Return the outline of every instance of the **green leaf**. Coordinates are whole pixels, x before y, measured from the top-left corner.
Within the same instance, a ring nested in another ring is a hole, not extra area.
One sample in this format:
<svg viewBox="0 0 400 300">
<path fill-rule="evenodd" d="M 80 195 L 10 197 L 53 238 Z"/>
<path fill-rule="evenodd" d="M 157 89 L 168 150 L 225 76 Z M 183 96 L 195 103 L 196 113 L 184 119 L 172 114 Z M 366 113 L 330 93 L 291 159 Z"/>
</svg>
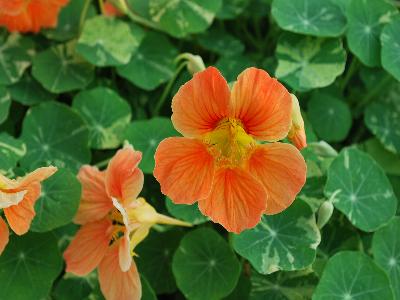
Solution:
<svg viewBox="0 0 400 300">
<path fill-rule="evenodd" d="M 142 296 L 141 300 L 157 300 L 157 297 L 153 289 L 146 278 L 142 276 L 141 275 L 140 281 L 141 279 L 142 291 Z"/>
<path fill-rule="evenodd" d="M 28 151 L 24 158 L 21 161 L 22 166 L 32 169 L 45 164 L 54 164 L 60 167 L 67 167 L 74 171 L 78 171 L 82 164 L 90 162 L 90 153 L 88 145 L 88 129 L 82 118 L 74 111 L 65 105 L 59 103 L 47 102 L 32 108 L 28 111 L 23 123 L 21 139 L 26 143 Z"/>
<path fill-rule="evenodd" d="M 250 291 L 251 287 L 251 283 L 250 280 L 247 275 L 243 271 L 240 276 L 239 280 L 234 290 L 226 297 L 222 299 L 225 300 L 239 300 L 237 299 L 244 300 L 248 300 L 249 298 Z"/>
<path fill-rule="evenodd" d="M 166 138 L 179 135 L 174 128 L 170 119 L 162 117 L 157 117 L 149 120 L 133 121 L 126 129 L 124 135 L 124 139 L 128 140 L 137 150 L 142 151 L 143 155 L 140 167 L 145 173 L 152 173 L 155 165 L 154 156 L 156 149 L 161 141 Z"/>
<path fill-rule="evenodd" d="M 11 104 L 11 99 L 10 95 L 8 91 L 5 87 L 0 85 L 0 124 L 1 124 L 6 121 L 6 120 L 8 117 Z"/>
<path fill-rule="evenodd" d="M 255 65 L 254 61 L 250 59 L 247 55 L 237 54 L 232 55 L 223 56 L 216 62 L 216 66 L 221 72 L 227 81 L 227 82 L 231 82 L 236 81 L 239 74 L 247 68 Z"/>
<path fill-rule="evenodd" d="M 276 56 L 278 60 L 278 66 L 275 73 L 277 77 L 287 83 L 295 90 L 304 90 L 328 86 L 334 82 L 337 76 L 341 75 L 345 68 L 346 58 L 346 54 L 340 39 L 325 39 L 310 37 L 306 37 L 288 33 L 284 33 L 280 38 L 276 50 Z"/>
<path fill-rule="evenodd" d="M 280 27 L 288 31 L 309 35 L 324 37 L 336 37 L 342 35 L 346 26 L 346 19 L 340 7 L 337 5 L 335 0 L 326 0 L 322 1 L 318 0 L 274 0 L 272 4 L 272 14 Z"/>
<path fill-rule="evenodd" d="M 115 66 L 127 64 L 130 60 L 133 53 L 138 47 L 144 36 L 144 31 L 138 26 L 132 25 L 132 31 L 128 24 L 123 21 L 116 18 L 112 18 L 103 16 L 96 16 L 86 21 L 76 47 L 76 51 L 91 63 L 97 66 Z"/>
<path fill-rule="evenodd" d="M 214 300 L 219 299 L 230 294 L 236 285 L 240 274 L 240 264 L 229 246 L 223 238 L 212 229 L 201 228 L 192 231 L 185 235 L 180 244 L 173 258 L 173 264 L 172 266 L 178 287 L 188 300 L 201 300 L 205 299 Z"/>
<path fill-rule="evenodd" d="M 233 246 L 236 252 L 250 261 L 252 265 L 259 273 L 268 274 L 281 270 L 289 271 L 302 269 L 312 264 L 315 258 L 317 246 L 320 242 L 321 237 L 315 221 L 315 217 L 310 207 L 303 200 L 297 199 L 288 209 L 276 215 L 267 216 L 263 216 L 260 223 L 254 228 L 234 236 L 233 242 Z"/>
<path fill-rule="evenodd" d="M 178 246 L 182 236 L 182 232 L 175 230 L 159 233 L 153 231 L 135 250 L 139 257 L 135 259 L 138 266 L 139 270 L 149 281 L 157 294 L 168 293 L 173 293 L 176 289 L 176 285 L 174 277 L 172 273 L 172 257 Z"/>
<path fill-rule="evenodd" d="M 126 65 L 118 67 L 117 70 L 118 74 L 142 89 L 148 90 L 152 90 L 172 77 L 174 73 L 174 60 L 178 53 L 175 48 L 166 37 L 157 33 L 151 32 L 146 34 L 146 35 L 138 49 L 132 56 L 130 62 Z"/>
<path fill-rule="evenodd" d="M 13 100 L 20 103 L 24 105 L 31 106 L 43 102 L 53 100 L 54 95 L 50 93 L 46 90 L 34 79 L 29 75 L 25 75 L 21 80 L 14 84 L 9 87 L 9 91 L 11 96 Z"/>
<path fill-rule="evenodd" d="M 44 232 L 49 231 L 67 224 L 71 222 L 77 211 L 79 206 L 81 195 L 81 184 L 73 173 L 67 169 L 59 169 L 56 173 L 44 182 L 42 186 L 41 196 L 35 205 L 36 215 L 32 223 L 31 230 L 37 232 Z"/>
<path fill-rule="evenodd" d="M 390 183 L 380 166 L 368 155 L 354 148 L 346 148 L 337 156 L 328 169 L 328 176 L 325 188 L 325 194 L 327 198 L 334 196 L 333 203 L 336 208 L 346 215 L 352 224 L 363 231 L 373 231 L 385 224 L 393 217 L 396 211 L 397 201 Z"/>
<path fill-rule="evenodd" d="M 69 0 L 68 4 L 62 8 L 58 16 L 57 28 L 52 29 L 42 30 L 42 32 L 47 38 L 58 41 L 66 41 L 78 37 L 80 28 L 80 22 L 81 14 L 84 8 L 85 2 L 81 0 Z M 86 15 L 86 19 L 91 17 L 97 14 L 95 7 L 91 4 Z"/>
<path fill-rule="evenodd" d="M 232 35 L 223 30 L 214 28 L 198 36 L 198 42 L 203 48 L 221 55 L 231 55 L 238 54 L 243 52 L 245 47 L 243 43 L 238 39 Z"/>
<path fill-rule="evenodd" d="M 57 242 L 51 233 L 42 234 L 34 233 L 29 233 L 23 236 L 11 235 L 10 242 L 0 257 L 0 280 L 1 284 L 0 295 L 0 299 L 26 300 L 39 299 L 45 298 L 49 293 L 53 283 L 62 270 L 62 260 L 61 255 L 57 247 Z"/>
<path fill-rule="evenodd" d="M 33 60 L 32 73 L 33 77 L 39 81 L 48 91 L 55 93 L 61 93 L 83 88 L 87 86 L 92 81 L 94 73 L 93 72 L 94 69 L 92 65 L 83 60 L 75 54 L 72 43 L 71 44 L 52 47 L 38 54 Z"/>
<path fill-rule="evenodd" d="M 381 37 L 382 51 L 381 55 L 382 63 L 383 68 L 395 77 L 400 82 L 400 34 L 399 36 L 400 28 L 400 18 L 397 18 L 385 26 L 382 32 Z"/>
<path fill-rule="evenodd" d="M 343 141 L 347 136 L 351 128 L 352 120 L 350 109 L 347 103 L 333 96 L 319 92 L 315 92 L 308 104 L 308 118 L 318 136 L 322 139 L 328 142 L 336 142 Z"/>
<path fill-rule="evenodd" d="M 174 1 L 164 0 L 149 0 L 149 11 L 152 19 L 155 23 L 159 24 L 160 28 L 175 37 L 183 37 L 191 33 L 196 33 L 204 31 L 210 26 L 215 16 L 222 4 L 222 0 L 178 0 Z"/>
<path fill-rule="evenodd" d="M 0 43 L 1 41 L 0 50 L 0 85 L 7 85 L 15 83 L 21 78 L 26 69 L 30 66 L 31 62 L 31 56 L 34 52 L 33 48 L 33 44 L 30 39 L 21 36 L 17 34 L 11 34 L 5 42 L 1 39 L 3 39 L 0 35 Z"/>
<path fill-rule="evenodd" d="M 6 133 L 2 132 L 0 135 L 0 173 L 7 173 L 11 171 L 15 167 L 17 163 L 26 153 L 26 145 L 20 140 L 18 140 L 11 136 Z"/>
<path fill-rule="evenodd" d="M 239 16 L 245 9 L 248 6 L 249 2 L 248 0 L 222 0 L 222 5 L 218 12 L 217 13 L 216 17 L 219 19 L 224 20 L 233 19 Z"/>
<path fill-rule="evenodd" d="M 131 116 L 131 110 L 129 104 L 114 91 L 108 88 L 102 87 L 98 87 L 94 89 L 83 91 L 76 95 L 73 102 L 73 106 L 87 123 L 89 128 L 89 142 L 91 147 L 97 149 L 103 149 L 116 148 L 121 144 L 123 132 L 130 122 Z"/>
<path fill-rule="evenodd" d="M 388 275 L 395 295 L 395 299 L 400 299 L 400 230 L 400 217 L 394 217 L 388 225 L 375 232 L 373 237 L 372 248 L 374 259 L 378 265 L 382 267 L 383 271 L 384 269 Z"/>
<path fill-rule="evenodd" d="M 380 65 L 380 36 L 383 26 L 390 21 L 393 15 L 397 13 L 397 9 L 388 1 L 376 0 L 350 0 L 347 6 L 346 12 L 348 21 L 348 26 L 346 34 L 349 48 L 364 64 L 371 67 Z"/>
<path fill-rule="evenodd" d="M 52 293 L 54 300 L 68 300 L 85 299 L 91 293 L 92 289 L 88 282 L 85 278 L 74 277 L 70 277 L 66 278 L 65 277 L 59 281 L 56 285 Z"/>
<path fill-rule="evenodd" d="M 166 207 L 169 213 L 176 218 L 190 223 L 194 225 L 196 225 L 204 223 L 208 221 L 209 219 L 202 214 L 199 209 L 197 203 L 191 204 L 193 205 L 179 204 L 174 204 L 167 196 L 166 198 Z"/>
<path fill-rule="evenodd" d="M 391 152 L 400 154 L 400 117 L 399 119 L 400 112 L 393 106 L 375 102 L 369 105 L 365 111 L 364 120 L 366 125 L 379 141 L 383 144 L 385 148 Z"/>
<path fill-rule="evenodd" d="M 381 268 L 375 265 L 373 261 L 366 255 L 360 252 L 355 252 L 345 251 L 337 254 L 330 258 L 326 266 L 321 279 L 313 296 L 312 300 L 332 300 L 343 299 L 362 300 L 393 299 L 393 295 L 388 278 Z"/>
<path fill-rule="evenodd" d="M 360 147 L 361 149 L 371 155 L 373 159 L 377 161 L 387 174 L 396 175 L 400 175 L 400 157 L 397 155 L 390 152 L 386 150 L 380 142 L 375 138 L 371 138 L 363 143 Z"/>
</svg>

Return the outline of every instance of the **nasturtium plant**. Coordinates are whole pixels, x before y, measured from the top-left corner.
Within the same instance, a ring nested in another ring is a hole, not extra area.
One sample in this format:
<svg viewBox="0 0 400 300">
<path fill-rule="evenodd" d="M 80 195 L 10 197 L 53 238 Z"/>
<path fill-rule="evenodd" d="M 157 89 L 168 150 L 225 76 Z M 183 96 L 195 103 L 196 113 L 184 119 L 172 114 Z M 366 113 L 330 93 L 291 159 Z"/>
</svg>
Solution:
<svg viewBox="0 0 400 300">
<path fill-rule="evenodd" d="M 78 112 L 88 125 L 89 131 L 89 143 L 91 148 L 98 149 L 103 149 L 116 148 L 121 144 L 123 136 L 123 132 L 130 122 L 131 116 L 131 110 L 129 104 L 114 91 L 111 89 L 103 87 L 98 87 L 91 90 L 87 90 L 77 94 L 74 98 L 72 107 Z"/>
<path fill-rule="evenodd" d="M 341 39 L 328 39 L 309 37 L 293 34 L 285 33 L 279 39 L 276 50 L 276 57 L 278 61 L 278 65 L 275 73 L 276 77 L 285 82 L 292 88 L 296 90 L 305 90 L 327 86 L 333 83 L 336 77 L 342 74 L 345 68 L 346 58 L 346 54 Z"/>
<path fill-rule="evenodd" d="M 400 0 L 14 0 L 0 0 L 0 300 L 157 300 L 338 300 L 399 300 L 400 294 Z M 257 132 L 264 119 L 272 125 Z"/>
<path fill-rule="evenodd" d="M 386 224 L 395 214 L 397 206 L 397 200 L 390 183 L 382 168 L 367 154 L 354 148 L 345 148 L 335 159 L 330 166 L 328 170 L 327 182 L 325 188 L 325 194 L 328 198 L 332 196 L 334 207 L 343 212 L 354 226 L 365 231 L 374 231 Z"/>
</svg>

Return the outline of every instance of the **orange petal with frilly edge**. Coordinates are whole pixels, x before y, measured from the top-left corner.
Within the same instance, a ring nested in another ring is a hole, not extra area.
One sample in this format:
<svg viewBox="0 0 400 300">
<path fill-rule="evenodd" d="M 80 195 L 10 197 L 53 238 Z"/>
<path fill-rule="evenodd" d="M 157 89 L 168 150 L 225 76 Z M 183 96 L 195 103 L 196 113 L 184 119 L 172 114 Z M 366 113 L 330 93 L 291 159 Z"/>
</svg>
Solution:
<svg viewBox="0 0 400 300">
<path fill-rule="evenodd" d="M 19 235 L 25 234 L 29 229 L 32 221 L 36 213 L 35 214 L 34 206 L 39 197 L 40 197 L 41 189 L 40 183 L 34 182 L 36 183 L 30 183 L 26 188 L 26 193 L 21 201 L 16 205 L 11 206 L 4 209 L 4 213 L 9 225 L 14 232 Z"/>
<path fill-rule="evenodd" d="M 221 224 L 227 230 L 232 232 L 239 233 L 243 230 L 254 227 L 260 220 L 262 215 L 266 208 L 267 198 L 266 192 L 261 183 L 254 178 L 249 172 L 238 168 L 224 168 L 217 171 L 214 178 L 213 188 L 209 197 L 205 199 L 199 200 L 199 207 L 202 213 L 210 217 L 213 221 Z"/>
<path fill-rule="evenodd" d="M 164 139 L 159 145 L 156 151 L 155 158 L 155 163 L 154 176 L 160 183 L 162 193 L 170 197 L 173 202 L 179 204 L 191 204 L 200 199 L 205 198 L 209 195 L 213 179 L 214 169 L 214 160 L 204 144 L 197 140 L 179 137 Z"/>
<path fill-rule="evenodd" d="M 102 219 L 113 207 L 112 201 L 106 192 L 105 183 L 105 172 L 100 171 L 95 167 L 84 165 L 79 171 L 78 176 L 77 176 L 82 186 L 82 195 L 78 211 L 75 217 L 74 222 L 78 224 L 84 224 Z"/>
<path fill-rule="evenodd" d="M 249 161 L 249 171 L 261 181 L 268 193 L 268 197 L 266 214 L 275 214 L 280 212 L 289 207 L 305 183 L 306 177 L 306 164 L 300 152 L 293 146 L 289 144 L 279 143 L 260 145 L 253 153 Z"/>
<path fill-rule="evenodd" d="M 0 217 L 0 255 L 1 255 L 9 241 L 9 230 L 7 225 L 1 216 Z"/>
<path fill-rule="evenodd" d="M 112 225 L 111 221 L 107 219 L 103 219 L 103 220 L 86 224 L 81 227 L 63 255 L 66 262 L 66 271 L 80 276 L 85 276 L 97 267 L 100 262 L 103 258 L 107 251 L 112 234 Z"/>
<path fill-rule="evenodd" d="M 0 0 L 0 12 L 5 14 L 12 15 L 16 15 L 20 13 L 25 7 L 26 0 Z"/>
<path fill-rule="evenodd" d="M 189 137 L 199 137 L 204 134 L 213 130 L 220 120 L 227 116 L 228 112 L 230 92 L 226 81 L 217 69 L 209 66 L 206 70 L 196 73 L 191 80 L 182 86 L 172 100 L 172 109 L 173 113 L 171 118 L 175 128 L 183 135 Z"/>
<path fill-rule="evenodd" d="M 132 146 L 129 145 L 118 151 L 114 157 L 111 160 L 106 171 L 106 189 L 109 196 L 118 199 L 123 205 L 126 200 L 136 199 L 143 187 L 144 176 L 142 172 L 138 167 L 138 165 L 142 157 L 142 153 L 134 150 Z"/>
<path fill-rule="evenodd" d="M 282 139 L 287 136 L 291 123 L 292 101 L 289 93 L 284 86 L 275 79 L 270 77 L 268 73 L 263 70 L 255 68 L 248 68 L 240 74 L 232 89 L 230 116 L 240 120 L 243 124 L 247 133 L 252 134 L 257 140 L 274 141 Z"/>
<path fill-rule="evenodd" d="M 108 251 L 98 267 L 98 271 L 100 287 L 103 294 L 107 300 L 140 300 L 142 295 L 142 291 L 140 279 L 135 263 L 132 263 L 128 271 L 124 273 L 120 268 L 118 256 L 118 247 L 114 246 L 115 247 L 110 247 Z"/>
</svg>

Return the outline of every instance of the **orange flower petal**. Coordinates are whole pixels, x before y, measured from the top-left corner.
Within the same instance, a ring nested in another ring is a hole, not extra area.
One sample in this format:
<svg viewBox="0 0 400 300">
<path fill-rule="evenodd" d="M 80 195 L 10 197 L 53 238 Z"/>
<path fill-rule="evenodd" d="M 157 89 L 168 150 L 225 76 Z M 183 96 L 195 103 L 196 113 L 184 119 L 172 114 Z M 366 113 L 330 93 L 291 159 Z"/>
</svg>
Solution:
<svg viewBox="0 0 400 300">
<path fill-rule="evenodd" d="M 16 205 L 11 206 L 7 208 L 4 208 L 4 212 L 7 219 L 9 225 L 14 232 L 19 235 L 25 234 L 28 231 L 35 214 L 34 206 L 38 198 L 40 197 L 41 189 L 40 183 L 29 183 L 29 186 L 26 187 L 27 192 L 24 196 L 23 200 Z"/>
<path fill-rule="evenodd" d="M 14 15 L 19 14 L 25 7 L 26 0 L 0 0 L 0 12 L 5 13 L 3 14 Z"/>
<path fill-rule="evenodd" d="M 169 196 L 174 203 L 183 204 L 191 204 L 200 199 L 205 198 L 210 194 L 214 171 L 214 160 L 204 144 L 197 140 L 179 137 L 164 139 L 159 145 L 156 151 L 155 158 L 155 163 L 154 176 L 160 183 L 162 193 Z"/>
<path fill-rule="evenodd" d="M 182 86 L 172 100 L 172 109 L 173 113 L 171 118 L 175 128 L 182 134 L 188 137 L 198 137 L 214 129 L 220 120 L 228 115 L 228 111 L 230 92 L 226 81 L 217 69 L 209 66 L 206 70 L 196 73 L 191 80 Z"/>
<path fill-rule="evenodd" d="M 132 262 L 132 258 L 130 250 L 130 240 L 129 236 L 130 232 L 126 229 L 125 228 L 124 236 L 120 239 L 119 250 L 119 264 L 122 271 L 125 272 L 129 270 L 131 266 Z"/>
<path fill-rule="evenodd" d="M 74 222 L 78 224 L 84 224 L 102 219 L 113 207 L 111 199 L 106 192 L 105 183 L 105 172 L 101 172 L 95 167 L 86 165 L 81 168 L 77 176 L 82 186 L 82 194 L 80 204 L 77 215 L 75 217 Z"/>
<path fill-rule="evenodd" d="M 142 153 L 134 150 L 132 146 L 127 146 L 117 152 L 115 156 L 111 160 L 106 171 L 106 189 L 109 196 L 120 200 L 123 205 L 126 200 L 131 200 L 137 198 L 143 186 L 144 176 L 141 170 L 137 168 L 138 165 L 142 157 Z"/>
<path fill-rule="evenodd" d="M 261 181 L 268 193 L 268 198 L 266 214 L 275 214 L 280 212 L 289 207 L 305 183 L 306 177 L 306 164 L 300 152 L 293 146 L 289 144 L 279 143 L 260 145 L 253 153 L 249 161 L 249 171 Z"/>
<path fill-rule="evenodd" d="M 66 271 L 80 276 L 86 275 L 96 268 L 106 253 L 111 239 L 112 232 L 111 228 L 112 224 L 110 220 L 104 218 L 103 220 L 86 224 L 81 227 L 63 255 L 66 262 Z"/>
<path fill-rule="evenodd" d="M 23 177 L 23 178 L 17 180 L 18 185 L 17 189 L 22 190 L 26 187 L 33 183 L 37 183 L 43 181 L 53 175 L 57 170 L 57 168 L 52 166 L 48 166 L 50 167 L 43 167 L 39 168 Z"/>
<path fill-rule="evenodd" d="M 119 264 L 118 253 L 118 247 L 111 247 L 98 267 L 98 272 L 101 291 L 107 300 L 140 300 L 142 293 L 140 278 L 135 264 L 133 262 L 127 272 L 122 271 Z"/>
<path fill-rule="evenodd" d="M 0 217 L 0 255 L 1 255 L 9 241 L 9 230 L 7 225 L 1 216 Z"/>
<path fill-rule="evenodd" d="M 292 101 L 289 93 L 284 86 L 275 79 L 270 77 L 267 72 L 260 69 L 252 68 L 248 68 L 240 74 L 237 81 L 234 85 L 232 91 L 230 116 L 240 120 L 243 124 L 247 133 L 253 135 L 256 139 L 270 141 L 276 141 L 282 139 L 287 136 L 291 123 Z"/>
<path fill-rule="evenodd" d="M 199 201 L 199 207 L 202 213 L 210 217 L 215 222 L 219 223 L 229 231 L 239 233 L 245 229 L 254 227 L 259 222 L 262 215 L 266 208 L 267 198 L 266 192 L 260 183 L 248 172 L 238 168 L 226 168 L 217 170 L 214 179 L 213 187 L 209 197 Z"/>
<path fill-rule="evenodd" d="M 124 14 L 116 8 L 113 4 L 108 1 L 107 0 L 104 4 L 103 8 L 104 10 L 103 14 L 106 16 L 112 17 L 115 16 L 121 16 Z"/>
</svg>

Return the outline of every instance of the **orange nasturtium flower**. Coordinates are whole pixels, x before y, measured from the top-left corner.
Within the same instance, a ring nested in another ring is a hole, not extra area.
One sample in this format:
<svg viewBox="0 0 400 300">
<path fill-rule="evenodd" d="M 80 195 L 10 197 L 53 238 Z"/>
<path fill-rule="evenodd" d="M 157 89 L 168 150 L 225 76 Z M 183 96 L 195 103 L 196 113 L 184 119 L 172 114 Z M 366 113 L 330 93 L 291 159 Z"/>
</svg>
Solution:
<svg viewBox="0 0 400 300">
<path fill-rule="evenodd" d="M 11 32 L 23 32 L 21 33 L 31 32 L 35 33 L 39 32 L 41 28 L 53 28 L 57 25 L 58 15 L 61 8 L 67 4 L 70 0 L 0 0 L 0 27 L 4 26 Z"/>
<path fill-rule="evenodd" d="M 172 121 L 175 128 L 185 137 L 174 137 L 163 140 L 158 147 L 155 156 L 156 165 L 154 175 L 160 183 L 162 192 L 167 195 L 177 204 L 191 204 L 197 201 L 201 212 L 222 225 L 229 231 L 238 233 L 247 228 L 254 227 L 260 220 L 262 214 L 275 214 L 287 208 L 293 201 L 305 182 L 306 176 L 306 164 L 300 152 L 293 145 L 277 142 L 287 136 L 292 124 L 292 99 L 285 87 L 262 70 L 250 67 L 240 74 L 231 91 L 226 81 L 215 67 L 210 67 L 203 71 L 196 73 L 192 79 L 181 87 L 172 100 Z"/>
<path fill-rule="evenodd" d="M 110 1 L 106 1 L 103 6 L 103 14 L 106 16 L 112 17 L 115 16 L 121 16 L 124 14 L 114 6 Z"/>
<path fill-rule="evenodd" d="M 0 209 L 3 209 L 6 218 L 11 229 L 18 235 L 24 234 L 28 231 L 35 214 L 34 206 L 41 193 L 41 181 L 45 180 L 56 172 L 57 168 L 51 166 L 40 168 L 28 174 L 24 177 L 11 180 L 0 174 Z M 9 238 L 9 233 L 8 226 L 0 215 L 0 254 L 2 253 L 8 242 Z"/>
<path fill-rule="evenodd" d="M 141 298 L 141 285 L 139 275 L 136 266 L 133 261 L 134 249 L 148 234 L 151 227 L 157 223 L 185 226 L 192 226 L 189 224 L 157 213 L 155 209 L 142 198 L 137 198 L 143 186 L 143 172 L 137 167 L 142 157 L 141 152 L 136 151 L 130 146 L 126 146 L 111 159 L 106 170 L 102 171 L 90 166 L 84 166 L 79 170 L 78 178 L 82 185 L 83 189 L 80 205 L 74 222 L 83 225 L 77 233 L 64 254 L 66 265 L 66 271 L 82 277 L 98 267 L 99 281 L 102 292 L 107 300 L 133 300 Z"/>
</svg>

